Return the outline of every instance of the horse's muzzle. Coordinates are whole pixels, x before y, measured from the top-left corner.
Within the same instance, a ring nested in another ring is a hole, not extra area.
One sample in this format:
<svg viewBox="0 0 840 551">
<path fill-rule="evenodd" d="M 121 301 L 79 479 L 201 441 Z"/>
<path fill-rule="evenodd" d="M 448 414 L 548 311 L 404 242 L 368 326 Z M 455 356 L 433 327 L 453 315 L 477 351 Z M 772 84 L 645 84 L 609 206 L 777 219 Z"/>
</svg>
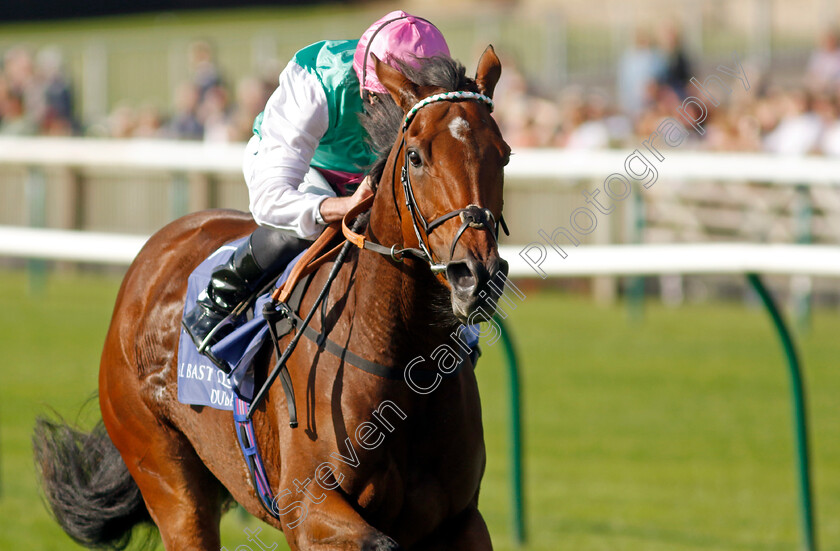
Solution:
<svg viewBox="0 0 840 551">
<path fill-rule="evenodd" d="M 446 276 L 452 289 L 452 302 L 453 312 L 460 322 L 466 324 L 472 324 L 489 320 L 495 312 L 498 298 L 504 290 L 508 271 L 508 262 L 495 255 L 483 262 L 471 257 L 457 261 L 449 262 L 446 267 Z"/>
</svg>

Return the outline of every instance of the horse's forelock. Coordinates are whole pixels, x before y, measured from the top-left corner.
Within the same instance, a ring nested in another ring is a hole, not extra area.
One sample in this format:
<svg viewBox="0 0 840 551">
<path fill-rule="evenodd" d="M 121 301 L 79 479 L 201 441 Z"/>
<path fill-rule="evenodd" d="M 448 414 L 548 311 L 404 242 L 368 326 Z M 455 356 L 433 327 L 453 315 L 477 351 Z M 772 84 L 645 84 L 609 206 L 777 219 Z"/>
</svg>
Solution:
<svg viewBox="0 0 840 551">
<path fill-rule="evenodd" d="M 397 67 L 408 79 L 420 86 L 430 86 L 442 88 L 446 91 L 464 90 L 477 91 L 474 81 L 466 76 L 466 69 L 462 64 L 451 58 L 443 56 L 436 56 L 429 58 L 416 58 L 415 63 L 408 63 L 398 60 Z"/>
</svg>

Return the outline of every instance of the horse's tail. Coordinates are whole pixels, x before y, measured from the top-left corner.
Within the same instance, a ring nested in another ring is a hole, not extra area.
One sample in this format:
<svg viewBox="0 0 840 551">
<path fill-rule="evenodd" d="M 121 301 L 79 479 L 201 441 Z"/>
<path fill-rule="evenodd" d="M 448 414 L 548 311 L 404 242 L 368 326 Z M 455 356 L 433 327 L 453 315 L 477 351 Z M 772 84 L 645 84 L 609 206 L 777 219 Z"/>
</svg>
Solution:
<svg viewBox="0 0 840 551">
<path fill-rule="evenodd" d="M 150 516 L 137 485 L 131 476 L 118 451 L 110 439 L 101 420 L 89 434 L 66 424 L 41 417 L 37 419 L 33 437 L 34 457 L 48 505 L 57 521 L 68 535 L 79 544 L 92 549 L 122 550 L 128 546 L 136 525 L 151 522 Z"/>
</svg>

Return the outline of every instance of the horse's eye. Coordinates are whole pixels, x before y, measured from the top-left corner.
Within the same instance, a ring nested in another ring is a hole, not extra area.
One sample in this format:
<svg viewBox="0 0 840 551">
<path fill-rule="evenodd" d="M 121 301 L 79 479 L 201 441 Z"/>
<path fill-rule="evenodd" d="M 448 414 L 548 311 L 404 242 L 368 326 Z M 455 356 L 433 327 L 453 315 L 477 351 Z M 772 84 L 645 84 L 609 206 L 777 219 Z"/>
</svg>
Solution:
<svg viewBox="0 0 840 551">
<path fill-rule="evenodd" d="M 411 165 L 415 167 L 419 167 L 422 163 L 421 158 L 418 152 L 414 150 L 410 150 L 408 153 L 408 159 Z"/>
</svg>

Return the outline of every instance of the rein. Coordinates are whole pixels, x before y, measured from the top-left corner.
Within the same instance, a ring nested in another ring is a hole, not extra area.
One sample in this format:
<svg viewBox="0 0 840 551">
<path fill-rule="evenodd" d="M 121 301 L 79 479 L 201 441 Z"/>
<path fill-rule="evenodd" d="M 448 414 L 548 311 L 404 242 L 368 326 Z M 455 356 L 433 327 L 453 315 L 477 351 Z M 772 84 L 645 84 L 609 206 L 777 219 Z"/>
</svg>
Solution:
<svg viewBox="0 0 840 551">
<path fill-rule="evenodd" d="M 398 152 L 403 151 L 403 160 L 400 177 L 405 199 L 405 205 L 411 216 L 412 224 L 420 248 L 397 248 L 396 244 L 389 247 L 367 240 L 364 236 L 354 232 L 349 228 L 347 222 L 369 209 L 375 197 L 371 197 L 357 205 L 347 213 L 342 221 L 342 231 L 346 239 L 358 247 L 391 257 L 395 262 L 402 262 L 406 253 L 411 254 L 428 263 L 433 273 L 445 273 L 446 264 L 436 261 L 428 243 L 428 238 L 434 230 L 450 219 L 460 216 L 462 223 L 451 244 L 449 254 L 449 261 L 451 261 L 458 241 L 467 228 L 487 229 L 496 242 L 500 225 L 507 236 L 509 233 L 502 216 L 498 224 L 489 209 L 472 204 L 460 209 L 454 210 L 428 222 L 420 211 L 414 194 L 408 169 L 409 161 L 405 138 L 410 124 L 419 110 L 430 104 L 443 101 L 473 100 L 486 103 L 492 113 L 494 103 L 491 98 L 482 94 L 466 91 L 453 91 L 432 95 L 418 102 L 406 114 L 401 131 L 402 137 Z M 394 180 L 396 180 L 397 162 L 394 162 Z"/>
</svg>

